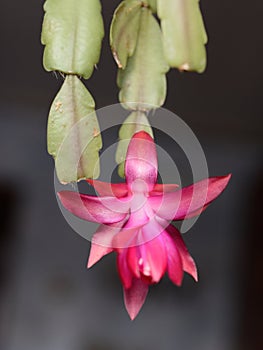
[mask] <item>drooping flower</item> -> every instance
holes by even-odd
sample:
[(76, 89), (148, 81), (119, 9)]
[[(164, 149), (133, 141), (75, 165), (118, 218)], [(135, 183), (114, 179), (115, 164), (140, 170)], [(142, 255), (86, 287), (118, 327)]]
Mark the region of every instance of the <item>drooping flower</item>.
[(197, 281), (198, 277), (195, 263), (187, 249), (179, 231), (172, 225), (171, 221), (182, 220), (199, 215), (226, 187), (231, 175), (208, 178), (187, 187), (179, 189), (176, 184), (156, 184), (158, 167), (156, 149), (153, 139), (148, 133), (142, 131), (135, 134), (129, 144), (125, 165), (125, 177), (126, 183), (114, 184), (93, 180), (87, 180), (92, 185), (100, 196), (92, 196), (69, 191), (61, 191), (58, 195), (64, 207), (75, 215), (83, 219), (101, 224), (93, 236), (88, 265), (90, 267), (107, 254), (113, 251), (117, 252), (117, 265), (124, 292), (124, 302), (131, 319), (135, 318), (142, 306), (146, 298), (149, 286), (159, 282), (167, 270), (169, 277), (174, 284), (181, 285), (184, 271), (188, 273)]

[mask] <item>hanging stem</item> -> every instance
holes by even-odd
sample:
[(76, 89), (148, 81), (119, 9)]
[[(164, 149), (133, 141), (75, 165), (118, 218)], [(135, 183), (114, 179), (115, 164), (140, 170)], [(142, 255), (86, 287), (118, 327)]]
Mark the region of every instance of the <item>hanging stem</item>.
[(44, 5), (45, 14), (43, 24), (41, 40), (45, 48), (43, 58), (43, 65), (47, 71), (60, 71), (66, 78), (50, 109), (48, 124), (48, 152), (54, 157), (56, 166), (57, 175), (61, 183), (66, 183), (92, 177), (99, 177), (99, 150), (103, 147), (95, 111), (95, 102), (84, 84), (80, 81), (80, 77), (87, 79), (91, 76), (100, 56), (101, 44), (104, 32), (100, 0), (79, 0), (76, 7), (75, 0), (47, 0)]

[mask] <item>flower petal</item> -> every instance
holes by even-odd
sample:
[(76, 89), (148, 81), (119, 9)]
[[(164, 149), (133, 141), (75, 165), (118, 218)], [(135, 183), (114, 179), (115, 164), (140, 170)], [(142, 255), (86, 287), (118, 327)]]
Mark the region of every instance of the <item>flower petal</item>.
[(132, 273), (129, 268), (127, 261), (127, 255), (128, 249), (123, 249), (117, 253), (117, 267), (118, 271), (122, 284), (123, 285), (125, 289), (129, 289), (132, 285), (133, 276)]
[(194, 215), (198, 215), (215, 199), (219, 196), (226, 187), (230, 179), (231, 175), (208, 178), (194, 184), (172, 193), (166, 193), (161, 196), (153, 196), (148, 199), (151, 206), (157, 215), (167, 220), (180, 220), (191, 217)]
[(128, 228), (125, 226), (115, 235), (112, 241), (112, 244), (113, 248), (117, 249), (121, 249), (131, 247), (136, 245), (136, 238), (138, 230), (142, 227), (138, 227)]
[(103, 224), (99, 226), (92, 238), (92, 243), (90, 251), (88, 263), (87, 267), (89, 268), (102, 258), (104, 255), (108, 254), (114, 250), (113, 244), (112, 243), (113, 237), (120, 231), (122, 227), (125, 222), (125, 220), (123, 220), (119, 222), (114, 224)]
[(138, 260), (139, 262), (139, 257), (138, 252), (139, 254), (138, 247), (136, 246), (134, 246), (127, 249), (127, 262), (129, 267), (131, 271), (135, 277), (140, 278), (140, 274)]
[(117, 222), (125, 218), (127, 214), (129, 208), (128, 203), (122, 202), (120, 200), (113, 197), (98, 197), (81, 194), (77, 192), (66, 191), (58, 192), (58, 197), (65, 208), (73, 214), (77, 216), (82, 219), (93, 222), (104, 223), (112, 223)]
[(132, 185), (134, 181), (139, 180), (143, 180), (148, 186), (148, 191), (151, 191), (156, 183), (158, 166), (157, 161), (157, 156), (155, 144), (152, 138), (149, 134), (144, 131), (139, 132), (134, 134), (129, 144), (127, 153), (126, 157), (125, 168), (125, 175), (126, 181), (130, 189), (132, 189)]
[(91, 246), (88, 262), (87, 267), (88, 268), (92, 267), (95, 263), (96, 263), (104, 256), (112, 252), (113, 250), (113, 248), (103, 246), (92, 243)]
[(91, 185), (92, 185), (97, 193), (101, 196), (110, 196), (119, 198), (124, 197), (128, 195), (128, 188), (126, 183), (119, 183), (117, 184), (113, 183), (109, 183), (91, 179), (87, 179), (86, 181)]
[(168, 263), (167, 264), (167, 269), (168, 275), (172, 282), (178, 286), (180, 286), (182, 282), (183, 276), (183, 268), (182, 259), (179, 252), (177, 247), (174, 241), (170, 235), (164, 231), (163, 236), (166, 242), (167, 256)]
[(176, 220), (180, 221), (178, 220), (189, 219), (195, 217), (199, 215), (208, 208), (209, 204), (207, 204), (195, 211), (190, 212), (190, 213), (183, 217), (176, 219)]
[(133, 320), (135, 319), (144, 303), (147, 296), (148, 290), (148, 285), (139, 279), (133, 279), (133, 281), (132, 286), (128, 289), (124, 289), (124, 300), (125, 306), (130, 317), (132, 321)]
[(171, 239), (173, 240), (174, 244), (178, 250), (181, 257), (182, 265), (183, 270), (189, 274), (193, 277), (195, 281), (198, 281), (198, 276), (197, 269), (195, 263), (188, 250), (179, 231), (172, 225), (169, 225), (166, 230), (169, 234)]
[(152, 191), (150, 192), (150, 196), (160, 195), (160, 194), (172, 192), (176, 191), (178, 189), (179, 185), (175, 184), (155, 184)]
[(149, 219), (146, 212), (145, 214), (145, 206), (130, 214), (130, 216), (120, 232), (116, 234), (113, 240), (113, 247), (116, 248), (126, 248), (135, 246), (139, 244), (137, 241), (138, 233), (141, 229), (149, 220)]
[(147, 243), (142, 244), (138, 247), (140, 254), (140, 258), (139, 260), (141, 273), (147, 277), (147, 270), (149, 269), (148, 273), (151, 278), (151, 283), (158, 283), (163, 276), (166, 270), (167, 266), (167, 255), (166, 250), (163, 239), (162, 234), (157, 235), (151, 240), (149, 240), (149, 237), (152, 233), (152, 225), (147, 225), (142, 228), (142, 232), (143, 236)]

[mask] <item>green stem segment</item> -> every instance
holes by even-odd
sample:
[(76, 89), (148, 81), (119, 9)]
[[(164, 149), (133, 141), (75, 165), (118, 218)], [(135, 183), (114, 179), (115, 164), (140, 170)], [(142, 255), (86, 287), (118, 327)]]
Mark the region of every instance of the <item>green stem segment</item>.
[[(120, 130), (120, 139), (116, 155), (116, 160), (119, 165), (119, 175), (124, 176), (123, 167), (128, 143), (134, 132), (141, 130), (149, 130), (153, 134), (147, 118), (148, 111), (161, 107), (166, 99), (166, 74), (171, 66), (180, 70), (192, 70), (203, 73), (206, 65), (206, 58), (205, 45), (207, 38), (199, 6), (199, 0), (124, 0), (116, 9), (111, 26), (110, 41), (113, 55), (119, 68), (118, 72), (117, 83), (120, 89), (119, 99), (124, 108), (133, 111)], [(161, 27), (153, 15), (156, 12), (161, 22)], [(134, 115), (140, 116), (139, 121)]]
[(84, 178), (95, 177), (99, 175), (98, 161), (99, 157), (99, 151), (102, 146), (98, 123), (95, 112), (95, 104), (93, 98), (78, 77), (87, 79), (91, 76), (100, 56), (101, 44), (104, 33), (103, 20), (101, 14), (100, 0), (79, 0), (76, 5), (76, 0), (47, 0), (44, 5), (45, 14), (43, 22), (41, 41), (45, 48), (43, 58), (44, 68), (48, 71), (58, 71), (64, 74), (66, 78), (50, 109), (48, 125), (48, 151), (55, 159), (58, 178), (62, 183), (66, 183), (80, 180)]
[(110, 36), (110, 40), (112, 51), (119, 68), (117, 82), (120, 89), (119, 95), (119, 99), (124, 108), (133, 111), (125, 121), (119, 132), (120, 141), (116, 153), (116, 161), (119, 165), (118, 171), (120, 176), (124, 177), (124, 163), (129, 141), (135, 132), (143, 130), (147, 131), (153, 136), (152, 130), (147, 117), (148, 112), (153, 109), (160, 107), (164, 102), (166, 95), (166, 72), (170, 69), (165, 60), (164, 54), (162, 48), (162, 35), (161, 30), (157, 21), (153, 15), (151, 8), (148, 3), (136, 0), (127, 0), (122, 2), (116, 10), (112, 22)]
[(48, 151), (54, 158), (56, 162), (56, 169), (59, 180), (63, 183), (67, 183), (87, 178), (95, 178), (99, 176), (99, 151), (102, 147), (102, 143), (97, 119), (95, 111), (95, 103), (91, 95), (84, 85), (76, 75), (68, 75), (53, 102), (50, 109), (48, 124)]
[(206, 69), (206, 54), (205, 45), (207, 42), (207, 37), (199, 5), (199, 0), (157, 0), (157, 14), (160, 19), (163, 36), (164, 53), (167, 61), (171, 67), (178, 68), (179, 70), (194, 71), (201, 73)]

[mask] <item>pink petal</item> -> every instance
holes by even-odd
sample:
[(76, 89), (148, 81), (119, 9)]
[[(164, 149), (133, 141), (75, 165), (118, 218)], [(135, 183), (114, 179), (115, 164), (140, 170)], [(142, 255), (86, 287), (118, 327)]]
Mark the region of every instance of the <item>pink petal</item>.
[(157, 160), (157, 156), (155, 144), (152, 138), (148, 133), (142, 131), (135, 134), (132, 138), (129, 144), (127, 153), (126, 157), (125, 168), (125, 175), (127, 183), (130, 189), (132, 189), (132, 185), (134, 181), (138, 180), (142, 180), (148, 187), (148, 191), (152, 190), (157, 178), (157, 171), (158, 167)]
[(130, 270), (127, 263), (127, 254), (128, 250), (127, 249), (123, 249), (117, 253), (117, 267), (118, 271), (122, 284), (123, 285), (125, 289), (129, 289), (131, 287), (133, 278), (132, 272)]
[(143, 205), (143, 207), (132, 213), (120, 232), (116, 234), (113, 240), (113, 244), (114, 248), (126, 248), (134, 246), (139, 244), (137, 241), (138, 233), (143, 226), (147, 223), (148, 223), (149, 219), (146, 213), (145, 212), (145, 208)]
[(140, 228), (140, 227), (129, 228), (123, 227), (114, 237), (112, 241), (112, 244), (113, 248), (117, 249), (121, 249), (131, 247), (136, 245), (136, 237), (137, 233)]
[(176, 191), (178, 189), (179, 185), (175, 184), (155, 184), (152, 191), (150, 192), (150, 196), (160, 195), (160, 194), (172, 192)]
[(200, 214), (211, 202), (219, 196), (226, 187), (230, 179), (231, 175), (228, 176), (216, 177), (205, 179), (175, 192), (170, 193), (166, 193), (161, 196), (157, 196), (149, 197), (148, 201), (157, 215), (167, 220), (180, 220)]
[(102, 246), (92, 243), (91, 246), (88, 262), (87, 267), (89, 268), (95, 264), (97, 262), (104, 256), (112, 252), (113, 250), (113, 248)]
[(192, 276), (195, 280), (196, 281), (198, 281), (198, 276), (197, 269), (195, 263), (193, 259), (189, 253), (187, 248), (180, 233), (173, 225), (169, 225), (166, 230), (169, 234), (174, 243), (174, 244), (178, 250), (181, 257), (183, 270)]
[[(155, 238), (161, 235), (164, 230), (163, 226), (157, 221), (155, 217), (152, 217), (147, 224), (143, 226), (143, 235), (138, 235), (137, 239), (138, 245), (144, 244), (151, 241)], [(166, 224), (165, 228), (167, 226)]]
[(93, 222), (104, 223), (112, 223), (117, 222), (124, 219), (126, 216), (129, 208), (128, 203), (123, 202), (113, 197), (98, 197), (81, 194), (77, 192), (66, 191), (58, 192), (58, 197), (65, 208), (73, 214), (77, 216), (82, 219)]
[(189, 219), (195, 217), (199, 215), (203, 212), (208, 208), (209, 204), (206, 204), (208, 205), (204, 205), (201, 209), (200, 207), (198, 210), (190, 212), (189, 214), (185, 215), (186, 216), (178, 219), (176, 220), (180, 221), (178, 220)]
[(102, 258), (104, 255), (108, 254), (114, 250), (114, 248), (112, 242), (113, 238), (121, 229), (125, 221), (126, 220), (123, 220), (118, 223), (105, 225), (103, 224), (99, 226), (92, 238), (92, 243), (87, 267), (89, 268)]
[(104, 182), (96, 180), (88, 179), (87, 182), (94, 187), (96, 192), (101, 196), (110, 196), (119, 198), (124, 197), (128, 195), (128, 188), (126, 183), (120, 183), (116, 184)]
[(98, 245), (104, 246), (112, 248), (116, 248), (113, 244), (113, 239), (123, 228), (127, 220), (126, 217), (125, 219), (113, 224), (101, 224), (98, 228), (94, 234), (92, 238), (92, 243), (94, 243)]
[(148, 285), (139, 279), (133, 279), (133, 281), (132, 286), (128, 289), (124, 289), (124, 302), (128, 313), (132, 321), (135, 319), (144, 303), (147, 296), (148, 290)]
[[(166, 270), (167, 266), (167, 255), (165, 246), (163, 240), (162, 235), (159, 235), (151, 240), (146, 242), (145, 244), (141, 244), (138, 248), (140, 253), (140, 257), (139, 262), (141, 262), (141, 273), (147, 277), (147, 268), (150, 270), (149, 273), (151, 277), (151, 283), (158, 283), (163, 276)], [(143, 235), (147, 241), (148, 234), (152, 234), (151, 229), (151, 225), (147, 225), (142, 228)], [(144, 274), (144, 268), (146, 271)]]
[[(152, 209), (148, 206), (148, 199), (143, 196), (143, 198), (133, 198), (136, 199), (131, 201), (130, 214), (129, 220), (125, 226), (128, 228), (136, 227), (145, 225), (149, 221), (148, 208)], [(135, 196), (133, 197), (137, 197), (139, 196)]]
[(138, 248), (139, 247), (135, 246), (127, 249), (127, 262), (129, 267), (131, 271), (135, 277), (140, 278), (140, 274), (138, 262), (139, 261)]
[(168, 261), (167, 268), (168, 275), (172, 282), (178, 286), (180, 286), (182, 282), (183, 276), (183, 266), (181, 257), (179, 253), (176, 245), (171, 237), (166, 232), (162, 234), (166, 242), (167, 256)]

